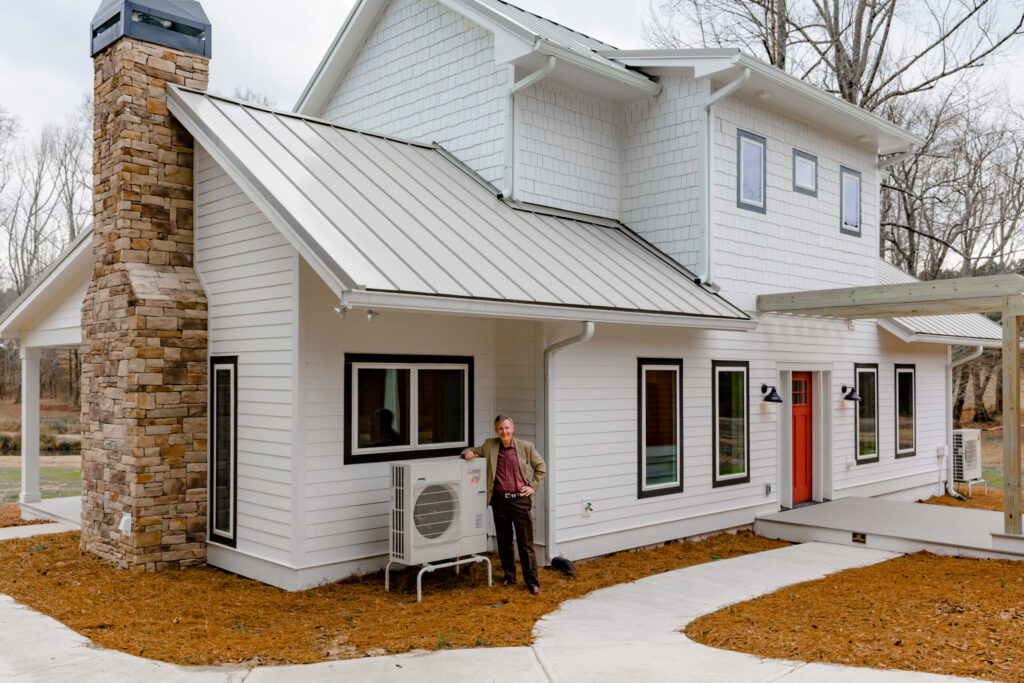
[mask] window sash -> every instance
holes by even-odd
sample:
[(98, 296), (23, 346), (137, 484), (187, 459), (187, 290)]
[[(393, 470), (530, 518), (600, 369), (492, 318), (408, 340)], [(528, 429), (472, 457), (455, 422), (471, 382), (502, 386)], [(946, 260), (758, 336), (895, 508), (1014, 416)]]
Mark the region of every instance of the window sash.
[[(715, 431), (714, 456), (714, 476), (716, 482), (728, 482), (733, 480), (749, 478), (749, 450), (748, 445), (749, 423), (749, 403), (747, 390), (748, 378), (748, 367), (738, 365), (719, 365), (714, 368), (714, 380), (713, 415)], [(742, 379), (741, 390), (742, 416), (741, 445), (743, 449), (743, 471), (726, 474), (721, 474), (721, 446), (723, 435), (720, 425), (721, 416), (719, 410), (723, 375), (739, 373)]]
[[(232, 541), (235, 537), (236, 501), (237, 432), (237, 367), (235, 363), (213, 361), (211, 365), (211, 395), (212, 411), (210, 448), (211, 452), (210, 485), (210, 535), (215, 541), (218, 537)], [(227, 397), (227, 416), (221, 416), (220, 390), (222, 386), (220, 377), (223, 372), (227, 373), (228, 392)], [(226, 501), (227, 526), (223, 526), (218, 522), (220, 505)], [(220, 442), (221, 432), (220, 428), (224, 419), (228, 424), (228, 441), (225, 445)], [(220, 467), (222, 454), (227, 458), (226, 483), (220, 480)], [(226, 489), (224, 498), (218, 493), (222, 487)]]
[[(679, 365), (642, 364), (641, 405), (640, 435), (641, 445), (641, 491), (652, 491), (679, 486), (681, 482), (681, 370)], [(673, 373), (673, 409), (671, 417), (671, 423), (674, 437), (673, 452), (675, 476), (673, 480), (656, 484), (648, 484), (648, 475), (649, 457), (647, 439), (648, 426), (647, 391), (648, 373), (652, 371), (667, 371)]]
[[(916, 369), (912, 367), (901, 367), (897, 366), (895, 370), (895, 394), (896, 432), (895, 439), (897, 456), (908, 456), (914, 454), (916, 449)], [(901, 413), (903, 395), (901, 391), (901, 377), (909, 377), (909, 394), (910, 444), (904, 447), (902, 440)]]
[(841, 166), (840, 175), (840, 205), (841, 229), (849, 233), (860, 235), (862, 214), (861, 199), (861, 178), (860, 173)]
[[(764, 141), (755, 138), (748, 134), (741, 133), (739, 137), (739, 167), (737, 176), (738, 182), (740, 203), (761, 209), (765, 208), (766, 180), (765, 176), (766, 152), (766, 146)], [(756, 188), (757, 197), (748, 195), (747, 189)], [(748, 172), (757, 174), (755, 178), (748, 178)], [(752, 160), (751, 155), (757, 155)], [(757, 164), (750, 164), (754, 160)]]
[[(818, 160), (816, 156), (794, 149), (793, 152), (793, 190), (813, 196), (817, 196), (818, 184)], [(801, 170), (810, 172), (810, 182), (802, 182), (801, 177), (802, 175)]]
[[(418, 451), (423, 452), (469, 446), (469, 440), (469, 393), (470, 372), (468, 364), (425, 363), (352, 362), (351, 387), (350, 433), (348, 437), (352, 455), (369, 455)], [(374, 447), (359, 447), (359, 372), (364, 369), (409, 370), (409, 443)], [(463, 374), (462, 401), (463, 427), (463, 438), (457, 441), (423, 444), (419, 443), (419, 374), (420, 370), (461, 370)]]
[[(877, 462), (879, 457), (878, 440), (879, 431), (878, 426), (878, 372), (876, 366), (869, 366), (861, 365), (855, 367), (855, 383), (858, 392), (863, 400), (858, 404), (856, 414), (856, 448), (855, 457), (856, 461), (865, 463), (870, 462)], [(874, 444), (873, 452), (864, 452), (863, 444), (865, 440), (865, 436), (862, 412), (865, 404), (864, 397), (870, 395), (873, 409), (872, 422), (872, 428)], [(864, 380), (870, 378), (871, 388), (869, 393), (864, 386)]]

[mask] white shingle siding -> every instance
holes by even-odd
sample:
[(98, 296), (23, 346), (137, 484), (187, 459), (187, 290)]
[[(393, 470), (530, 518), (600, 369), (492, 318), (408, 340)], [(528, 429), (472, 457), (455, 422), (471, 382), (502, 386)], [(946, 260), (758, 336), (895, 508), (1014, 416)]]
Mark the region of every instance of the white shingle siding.
[(195, 169), (195, 264), (209, 301), (209, 355), (238, 355), (238, 424), (237, 443), (238, 465), (238, 551), (287, 562), (292, 553), (294, 357), (298, 295), (298, 254), (203, 148), (197, 146)]
[(431, 0), (393, 0), (385, 11), (320, 116), (345, 125), (429, 143), (438, 142), (491, 183), (499, 184), (503, 173), (504, 94), (508, 87), (509, 69), (495, 64), (493, 34)]
[[(877, 159), (872, 151), (826, 134), (738, 97), (729, 97), (714, 106), (715, 128), (713, 204), (714, 215), (712, 280), (729, 292), (759, 294), (798, 289), (820, 289), (877, 283), (877, 262), (879, 238)], [(736, 150), (737, 128), (764, 137), (767, 142), (767, 211), (763, 214), (737, 207), (736, 195), (737, 169)], [(840, 233), (839, 165), (861, 172), (861, 235), (857, 237)], [(792, 154), (794, 148), (818, 157), (818, 194), (816, 198), (792, 190)]]
[(519, 200), (613, 218), (618, 218), (618, 201), (622, 150), (619, 120), (621, 116), (619, 108), (593, 97), (542, 81), (516, 96), (516, 196)]

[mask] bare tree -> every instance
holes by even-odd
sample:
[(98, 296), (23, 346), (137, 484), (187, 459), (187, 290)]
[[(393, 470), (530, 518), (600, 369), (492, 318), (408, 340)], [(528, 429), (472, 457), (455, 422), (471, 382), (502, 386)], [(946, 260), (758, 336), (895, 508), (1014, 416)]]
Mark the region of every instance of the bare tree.
[(51, 178), (57, 192), (57, 199), (66, 233), (66, 240), (69, 244), (91, 220), (93, 103), (91, 92), (85, 92), (80, 100), (79, 105), (63, 124), (52, 129), (50, 145)]
[(269, 108), (273, 108), (277, 105), (270, 97), (261, 91), (255, 90), (248, 87), (243, 88), (235, 87), (232, 93), (233, 98), (259, 106)]

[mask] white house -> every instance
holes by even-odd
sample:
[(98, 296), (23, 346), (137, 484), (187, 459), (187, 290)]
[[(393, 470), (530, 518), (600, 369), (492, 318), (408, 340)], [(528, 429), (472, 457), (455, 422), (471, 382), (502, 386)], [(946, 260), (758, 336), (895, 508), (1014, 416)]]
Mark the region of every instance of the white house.
[[(519, 436), (536, 441), (551, 472), (537, 500), (538, 551), (576, 559), (751, 524), (757, 514), (845, 496), (884, 496), (911, 500), (943, 491), (950, 438), (950, 346), (1000, 344), (1000, 327), (977, 315), (853, 321), (756, 313), (757, 295), (914, 280), (879, 259), (879, 183), (888, 159), (923, 142), (919, 138), (735, 50), (620, 50), (497, 0), (363, 0), (356, 5), (293, 112), (276, 112), (172, 84), (166, 98), (170, 113), (194, 136), (195, 270), (208, 299), (210, 413), (208, 563), (293, 590), (384, 566), (390, 505), (387, 461), (452, 454), (488, 435), (496, 412), (513, 414)], [(80, 245), (0, 322), (0, 335), (32, 347), (75, 343), (81, 321), (70, 317), (60, 335), (40, 333), (47, 313), (81, 304), (91, 255)]]

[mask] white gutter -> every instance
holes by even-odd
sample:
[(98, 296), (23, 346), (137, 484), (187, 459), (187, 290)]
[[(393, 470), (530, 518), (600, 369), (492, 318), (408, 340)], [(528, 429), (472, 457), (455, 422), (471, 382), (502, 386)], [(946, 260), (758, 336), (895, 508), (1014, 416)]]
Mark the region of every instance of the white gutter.
[[(510, 200), (514, 198), (515, 182), (514, 176), (515, 156), (514, 146), (515, 142), (514, 128), (515, 124), (515, 113), (514, 106), (516, 93), (538, 82), (549, 75), (555, 68), (557, 61), (554, 56), (548, 56), (545, 66), (513, 84), (506, 93), (505, 102), (506, 121), (505, 125), (503, 197)], [(514, 79), (514, 67), (509, 66), (510, 69)]]
[(961, 495), (955, 490), (953, 479), (953, 461), (952, 442), (953, 421), (952, 412), (953, 408), (952, 387), (952, 373), (955, 368), (965, 363), (976, 359), (982, 355), (984, 348), (979, 345), (974, 352), (956, 361), (952, 361), (952, 346), (947, 347), (946, 388), (946, 408), (947, 420), (946, 424), (947, 462), (947, 474), (946, 489), (948, 494), (956, 498), (963, 499)]
[(704, 102), (704, 138), (702, 149), (704, 173), (701, 181), (704, 207), (703, 216), (703, 256), (697, 276), (698, 283), (706, 284), (710, 282), (712, 266), (712, 230), (713, 160), (713, 119), (712, 106), (720, 100), (734, 92), (751, 77), (751, 69), (746, 67), (740, 76), (715, 92)]
[(543, 455), (547, 460), (548, 470), (545, 485), (545, 539), (547, 560), (549, 564), (556, 555), (557, 547), (555, 536), (557, 528), (556, 521), (556, 497), (555, 492), (556, 474), (556, 465), (553, 451), (554, 437), (553, 433), (556, 420), (554, 395), (555, 391), (555, 374), (552, 361), (555, 354), (566, 347), (587, 342), (592, 338), (595, 330), (595, 323), (591, 321), (584, 321), (582, 331), (577, 335), (552, 344), (544, 349), (544, 411), (545, 417)]

